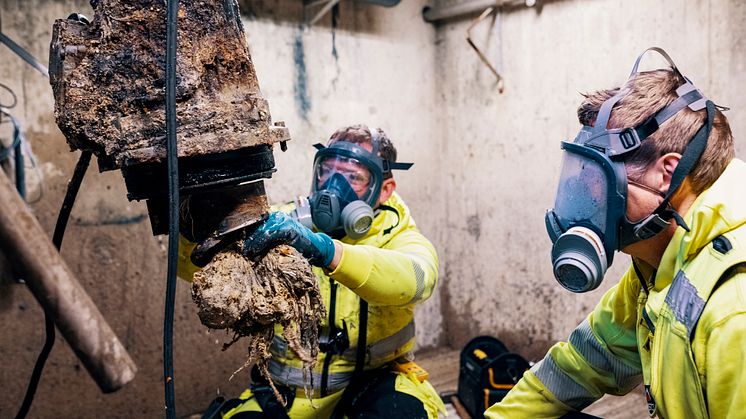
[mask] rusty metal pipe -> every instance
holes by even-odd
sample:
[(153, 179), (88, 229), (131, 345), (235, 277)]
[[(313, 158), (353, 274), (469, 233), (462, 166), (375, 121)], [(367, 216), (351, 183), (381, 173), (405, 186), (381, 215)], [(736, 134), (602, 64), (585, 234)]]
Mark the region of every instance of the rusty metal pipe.
[(35, 217), (21, 198), (4, 172), (0, 170), (0, 249), (17, 265), (34, 297), (54, 318), (58, 329), (103, 392), (108, 393), (118, 390), (134, 378), (137, 368), (126, 350), (93, 302), (67, 266)]
[(522, 6), (531, 7), (536, 4), (537, 0), (474, 0), (458, 3), (451, 6), (445, 7), (425, 6), (422, 11), (423, 19), (429, 23), (438, 23), (444, 20), (453, 19), (474, 15), (482, 12), (489, 7)]

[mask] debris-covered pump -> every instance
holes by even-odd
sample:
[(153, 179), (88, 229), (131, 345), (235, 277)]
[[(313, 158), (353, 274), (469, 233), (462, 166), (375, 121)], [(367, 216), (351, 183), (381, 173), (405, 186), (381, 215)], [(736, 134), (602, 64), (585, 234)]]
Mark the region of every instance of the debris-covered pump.
[[(54, 92), (56, 120), (72, 149), (93, 150), (102, 171), (121, 169), (127, 186), (129, 199), (146, 199), (154, 234), (167, 233), (167, 185), (164, 99), (165, 3), (158, 0), (92, 0), (96, 15), (91, 23), (69, 19), (55, 21), (50, 52), (50, 76)], [(214, 0), (197, 2), (182, 2), (179, 12), (179, 42), (177, 58), (177, 96), (179, 180), (181, 193), (194, 195), (247, 181), (270, 177), (274, 169), (272, 144), (289, 140), (288, 130), (280, 123), (272, 124), (267, 102), (261, 94), (235, 0)], [(264, 196), (263, 188), (258, 184), (247, 188), (249, 195)], [(225, 217), (215, 214), (217, 221)]]
[[(280, 142), (283, 151), (290, 135), (282, 123), (272, 123), (266, 99), (262, 98), (235, 0), (182, 1), (178, 10), (178, 41), (176, 75), (176, 101), (179, 185), (182, 235), (199, 244), (191, 259), (199, 265), (210, 263), (196, 279), (193, 291), (204, 325), (233, 329), (239, 335), (254, 335), (250, 356), (266, 360), (275, 322), (294, 330), (298, 338), (294, 349), (312, 365), (317, 353), (318, 322), (323, 314), (318, 288), (308, 263), (292, 249), (282, 246), (258, 261), (246, 261), (234, 246), (245, 228), (257, 222), (269, 210), (262, 180), (274, 173), (273, 144)], [(55, 21), (50, 52), (50, 75), (54, 92), (56, 121), (72, 149), (90, 150), (97, 156), (100, 171), (121, 169), (130, 200), (146, 200), (153, 234), (167, 234), (169, 213), (165, 99), (166, 25), (166, 3), (162, 0), (91, 0), (95, 15), (91, 22), (76, 17)], [(271, 301), (278, 288), (290, 288), (288, 295), (298, 301), (283, 313), (279, 303), (271, 314), (254, 310), (259, 301)], [(238, 296), (235, 307), (224, 307), (230, 293)], [(298, 275), (310, 278), (310, 282), (298, 280)]]

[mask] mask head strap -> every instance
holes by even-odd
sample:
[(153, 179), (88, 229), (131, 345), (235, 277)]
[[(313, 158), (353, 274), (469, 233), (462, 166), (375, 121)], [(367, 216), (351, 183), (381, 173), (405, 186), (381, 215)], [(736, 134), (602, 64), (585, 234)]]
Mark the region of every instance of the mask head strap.
[(671, 58), (662, 48), (658, 47), (650, 47), (642, 52), (637, 58), (635, 62), (631, 72), (629, 78), (631, 78), (639, 72), (638, 69), (640, 63), (643, 57), (647, 52), (651, 51), (658, 52), (669, 64), (677, 75), (683, 79), (687, 80), (679, 70)]
[(688, 231), (690, 230), (683, 219), (670, 205), (670, 199), (682, 184), (687, 175), (691, 172), (699, 160), (705, 149), (711, 132), (715, 114), (715, 106), (712, 101), (706, 100), (707, 118), (706, 122), (697, 132), (686, 148), (673, 174), (669, 188), (663, 200), (654, 213), (662, 215), (664, 219), (675, 219), (678, 225)]
[(638, 56), (631, 73), (630, 78), (637, 74), (639, 65), (644, 55), (649, 51), (658, 52), (667, 60), (673, 70), (684, 82), (676, 91), (678, 98), (671, 103), (652, 115), (647, 120), (636, 127), (620, 129), (609, 129), (608, 124), (613, 107), (629, 92), (621, 90), (615, 95), (603, 103), (599, 111), (588, 145), (605, 149), (608, 156), (612, 157), (628, 153), (638, 148), (643, 141), (657, 131), (661, 125), (684, 108), (688, 107), (695, 112), (704, 109), (707, 99), (687, 78), (683, 76), (666, 52), (656, 46), (646, 50)]
[(670, 220), (675, 219), (678, 224), (688, 231), (688, 227), (681, 216), (670, 205), (670, 199), (699, 160), (706, 147), (714, 119), (716, 106), (703, 95), (679, 70), (668, 54), (659, 47), (651, 47), (637, 57), (629, 77), (634, 77), (638, 72), (639, 65), (644, 55), (650, 51), (659, 53), (668, 63), (676, 75), (685, 82), (675, 90), (678, 97), (672, 102), (652, 115), (647, 120), (636, 127), (620, 129), (609, 129), (608, 124), (613, 107), (629, 92), (621, 90), (602, 104), (597, 116), (596, 122), (588, 137), (587, 141), (583, 141), (584, 145), (603, 150), (607, 156), (611, 157), (624, 155), (638, 148), (641, 142), (656, 132), (661, 125), (686, 107), (693, 111), (707, 110), (707, 119), (686, 147), (677, 167), (674, 171), (670, 186), (661, 203), (652, 214), (639, 223), (627, 223), (623, 230), (631, 228), (633, 236), (624, 241), (620, 247), (638, 240), (644, 240), (658, 234), (670, 225)]
[[(378, 129), (370, 129), (371, 137), (372, 151), (370, 152), (355, 144), (342, 139), (335, 142), (336, 143), (347, 143), (353, 147), (362, 150), (369, 160), (380, 166), (382, 174), (389, 174), (393, 170), (407, 170), (411, 168), (414, 163), (401, 162), (397, 162), (384, 159), (380, 156), (380, 137)], [(320, 143), (317, 143), (312, 146), (320, 151), (329, 147), (327, 147)], [(334, 148), (333, 144), (330, 148)]]
[(689, 79), (682, 75), (668, 54), (660, 48), (654, 47), (646, 50), (637, 58), (630, 77), (637, 73), (639, 64), (644, 54), (651, 50), (659, 53), (666, 59), (676, 74), (686, 81), (675, 91), (679, 96), (676, 100), (650, 118), (635, 129), (635, 133), (642, 134), (641, 140), (655, 132), (660, 125), (687, 106), (693, 111), (698, 111), (706, 108), (707, 119), (704, 125), (699, 129), (686, 147), (678, 164), (672, 176), (671, 182), (662, 202), (651, 215), (634, 227), (633, 231), (636, 239), (643, 240), (653, 237), (668, 227), (671, 219), (676, 220), (677, 224), (689, 232), (688, 227), (680, 214), (671, 207), (670, 200), (699, 160), (705, 149), (713, 125), (715, 113), (715, 104), (709, 100), (693, 85)]
[(634, 234), (637, 239), (644, 240), (655, 236), (671, 224), (668, 220), (675, 219), (678, 225), (688, 231), (689, 229), (683, 218), (670, 204), (670, 199), (682, 184), (684, 180), (698, 162), (706, 147), (711, 131), (715, 114), (715, 106), (712, 101), (706, 100), (707, 121), (696, 133), (685, 149), (673, 174), (669, 188), (660, 204), (651, 215), (634, 227)]

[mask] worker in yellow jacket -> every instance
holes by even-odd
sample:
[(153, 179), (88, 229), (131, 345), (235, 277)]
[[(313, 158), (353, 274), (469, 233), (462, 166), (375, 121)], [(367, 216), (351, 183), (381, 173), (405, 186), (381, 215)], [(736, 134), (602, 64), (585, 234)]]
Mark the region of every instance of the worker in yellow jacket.
[(566, 341), (554, 345), (545, 357), (528, 371), (508, 395), (484, 414), (489, 418), (556, 418), (584, 408), (605, 394), (624, 395), (642, 383), (650, 415), (669, 419), (746, 417), (746, 244), (746, 163), (734, 158), (733, 139), (725, 116), (677, 68), (663, 50), (652, 48), (670, 62), (671, 69), (637, 73), (638, 58), (629, 80), (620, 88), (590, 93), (577, 111), (583, 128), (573, 142), (562, 142), (565, 155), (555, 208), (547, 212), (546, 225), (553, 242), (552, 257), (556, 279), (569, 290), (582, 293), (598, 286), (617, 249), (632, 256), (632, 266)]
[[(249, 256), (262, 253), (281, 242), (293, 246), (313, 264), (328, 315), (321, 323), (320, 350), (317, 364), (310, 377), (304, 376), (301, 361), (283, 339), (281, 326), (277, 326), (268, 369), (273, 381), (287, 400), (286, 407), (279, 403), (265, 380), (254, 371), (252, 386), (237, 399), (223, 407), (223, 418), (318, 418), (341, 417), (434, 418), (445, 409), (437, 393), (419, 370), (410, 368), (415, 341), (414, 308), (432, 294), (438, 278), (438, 259), (434, 247), (419, 231), (405, 203), (395, 191), (397, 185), (391, 170), (407, 170), (412, 164), (396, 162), (396, 149), (383, 130), (357, 125), (339, 129), (331, 137), (327, 146), (317, 145), (311, 191), (307, 204), (292, 209), (291, 213), (273, 212), (263, 224), (245, 240), (242, 251)], [(312, 394), (306, 394), (303, 388), (312, 382)]]

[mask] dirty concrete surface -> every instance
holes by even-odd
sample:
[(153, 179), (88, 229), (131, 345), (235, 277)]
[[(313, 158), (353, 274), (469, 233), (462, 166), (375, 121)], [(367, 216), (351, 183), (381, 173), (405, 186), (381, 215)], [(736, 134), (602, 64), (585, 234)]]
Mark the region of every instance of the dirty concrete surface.
[[(475, 38), (505, 78), (505, 93), (495, 94), (493, 76), (463, 41), (468, 20), (451, 21), (436, 27), (421, 22), (420, 11), (426, 0), (407, 0), (391, 10), (342, 1), (339, 24), (333, 29), (330, 16), (309, 30), (300, 29), (300, 2), (288, 0), (244, 1), (243, 19), (262, 92), (272, 106), (273, 119), (284, 120), (295, 137), (288, 153), (277, 154), (278, 171), (266, 185), (272, 202), (286, 201), (308, 191), (314, 144), (325, 139), (337, 127), (356, 121), (380, 126), (393, 137), (402, 159), (417, 162), (411, 171), (397, 176), (400, 192), (410, 206), (421, 230), (433, 241), (440, 254), (440, 291), (416, 312), (420, 348), (458, 348), (475, 335), (490, 333), (530, 360), (537, 361), (555, 340), (565, 339), (627, 265), (619, 254), (601, 289), (583, 296), (571, 295), (553, 282), (548, 257), (550, 247), (543, 224), (543, 211), (552, 205), (560, 162), (559, 141), (576, 134), (575, 110), (583, 92), (622, 83), (636, 55), (649, 45), (663, 46), (687, 75), (719, 104), (728, 105), (738, 156), (744, 158), (746, 58), (740, 44), (745, 35), (746, 4), (735, 0), (696, 2), (628, 0), (548, 0), (541, 9), (514, 10), (474, 29)], [(97, 173), (94, 165), (85, 178), (61, 253), (131, 353), (140, 371), (134, 382), (116, 394), (102, 395), (63, 340), (59, 340), (46, 367), (30, 417), (154, 417), (163, 414), (162, 341), (166, 238), (152, 236), (144, 203), (129, 202), (119, 173)], [(0, 46), (0, 80), (19, 94), (19, 105), (12, 111), (20, 118), (44, 176), (42, 197), (35, 186), (31, 190), (32, 207), (49, 235), (78, 153), (70, 153), (53, 121), (53, 103), (50, 85), (6, 49)], [(226, 380), (245, 358), (246, 348), (236, 344), (225, 352), (219, 351), (226, 334), (207, 331), (200, 325), (187, 283), (178, 284), (175, 317), (175, 386), (178, 415), (200, 412), (217, 393), (233, 396), (243, 390), (249, 374)], [(17, 411), (33, 364), (44, 340), (42, 312), (27, 289), (3, 274), (0, 285), (0, 358), (8, 361), (0, 371), (0, 418), (11, 417)], [(46, 63), (53, 19), (91, 9), (86, 1), (0, 0), (2, 30)], [(634, 418), (643, 416), (624, 403), (606, 417)]]

